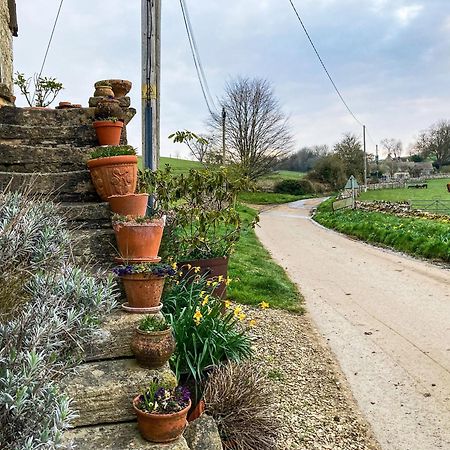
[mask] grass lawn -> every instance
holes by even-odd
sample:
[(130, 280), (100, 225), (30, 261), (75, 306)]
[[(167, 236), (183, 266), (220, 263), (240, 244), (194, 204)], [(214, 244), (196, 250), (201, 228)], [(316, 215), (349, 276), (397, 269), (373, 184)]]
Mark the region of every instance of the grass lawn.
[[(296, 312), (303, 312), (303, 299), (295, 284), (291, 282), (284, 270), (275, 262), (256, 236), (255, 231), (252, 229), (243, 231), (242, 236), (236, 247), (236, 251), (231, 255), (229, 266), (229, 276), (234, 280), (240, 280), (232, 282), (228, 289), (228, 297), (237, 302), (245, 304), (256, 305), (263, 301), (268, 302), (271, 307)], [(239, 210), (243, 217), (251, 220), (258, 212), (248, 207), (240, 206)]]
[(257, 205), (276, 204), (281, 204), (291, 202), (302, 199), (306, 198), (310, 198), (314, 195), (311, 194), (303, 195), (280, 194), (278, 193), (266, 192), (244, 192), (238, 195), (239, 200), (245, 203), (253, 204)]
[(433, 220), (418, 218), (406, 218), (384, 213), (363, 211), (359, 210), (354, 211), (350, 209), (332, 212), (331, 207), (332, 198), (320, 205), (314, 217), (316, 221), (325, 226), (365, 241), (389, 247), (416, 256), (450, 262), (450, 223), (443, 220)]
[(262, 180), (267, 180), (280, 181), (284, 179), (298, 179), (303, 178), (306, 174), (302, 172), (298, 172), (285, 170), (281, 170), (279, 171), (275, 171), (263, 177), (262, 176)]
[(450, 178), (440, 179), (428, 180), (428, 189), (410, 189), (406, 188), (402, 189), (386, 189), (369, 191), (362, 193), (359, 198), (361, 200), (383, 200), (396, 202), (401, 201), (426, 200), (433, 199), (450, 200), (450, 194), (447, 190), (446, 184), (450, 183)]

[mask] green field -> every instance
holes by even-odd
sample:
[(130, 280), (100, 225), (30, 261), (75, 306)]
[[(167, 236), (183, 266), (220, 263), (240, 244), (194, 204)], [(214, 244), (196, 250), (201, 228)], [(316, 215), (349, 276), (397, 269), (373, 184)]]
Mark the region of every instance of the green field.
[(245, 203), (257, 205), (282, 204), (287, 203), (306, 198), (310, 198), (313, 197), (313, 194), (300, 195), (282, 194), (270, 192), (261, 192), (258, 191), (254, 192), (242, 192), (238, 197), (239, 200)]
[(450, 183), (450, 178), (429, 180), (427, 189), (410, 189), (406, 188), (402, 189), (386, 189), (369, 191), (362, 193), (359, 198), (361, 200), (382, 200), (396, 202), (402, 201), (425, 200), (437, 199), (444, 200), (450, 200), (450, 194), (447, 190), (446, 184)]
[(306, 174), (302, 172), (298, 172), (283, 170), (279, 170), (281, 171), (275, 171), (261, 178), (263, 180), (280, 181), (284, 179), (298, 179), (303, 178)]
[(162, 168), (167, 164), (171, 166), (175, 173), (183, 173), (187, 172), (191, 169), (200, 169), (204, 167), (200, 162), (196, 161), (186, 160), (174, 158), (164, 157), (160, 157), (160, 167)]
[[(269, 253), (263, 246), (252, 229), (242, 231), (242, 236), (236, 247), (236, 251), (232, 254), (229, 264), (229, 276), (234, 280), (228, 290), (228, 297), (237, 302), (245, 304), (256, 305), (263, 301), (268, 302), (271, 307), (288, 310), (294, 312), (303, 312), (303, 299), (296, 286), (288, 277), (285, 271), (271, 257)], [(250, 220), (258, 213), (249, 207), (240, 206), (239, 210), (244, 219)]]

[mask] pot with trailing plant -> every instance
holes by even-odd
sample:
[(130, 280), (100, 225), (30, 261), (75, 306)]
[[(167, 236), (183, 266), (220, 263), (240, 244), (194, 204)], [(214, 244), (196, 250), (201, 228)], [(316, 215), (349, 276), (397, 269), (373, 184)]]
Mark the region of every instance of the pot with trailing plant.
[(187, 414), (191, 405), (190, 394), (187, 388), (179, 386), (173, 389), (154, 379), (146, 390), (136, 397), (133, 401), (133, 408), (137, 416), (138, 428), (143, 438), (151, 442), (160, 443), (167, 443), (177, 440), (183, 433), (187, 425)]
[[(250, 185), (249, 179), (234, 174), (225, 168), (214, 169), (192, 170), (187, 174), (174, 175), (168, 167), (161, 171), (152, 172), (148, 170), (140, 172), (139, 177), (146, 186), (154, 191), (163, 209), (172, 211), (172, 219), (168, 224), (168, 232), (162, 246), (162, 256), (167, 259), (171, 258), (178, 262), (181, 269), (189, 277), (201, 275), (220, 281), (215, 290), (215, 295), (225, 298), (228, 269), (228, 259), (240, 237), (242, 229), (253, 227), (257, 219), (244, 219), (237, 209), (237, 194)], [(192, 272), (192, 267), (199, 268)]]
[(159, 262), (161, 259), (158, 254), (165, 224), (165, 215), (156, 212), (151, 216), (130, 217), (114, 215), (112, 219), (118, 250), (120, 256), (116, 260), (122, 263)]
[(161, 307), (160, 302), (166, 277), (175, 275), (176, 272), (170, 265), (164, 264), (141, 263), (139, 264), (128, 264), (115, 267), (113, 271), (120, 279), (124, 287), (127, 299), (127, 303), (123, 304), (123, 308), (130, 312), (145, 313), (156, 313)]
[(131, 348), (136, 359), (141, 366), (153, 369), (157, 369), (163, 367), (169, 360), (175, 349), (175, 341), (172, 332), (171, 326), (163, 319), (154, 315), (150, 315), (142, 319), (135, 331), (131, 344)]
[(110, 146), (98, 147), (93, 150), (87, 163), (95, 189), (103, 201), (107, 201), (110, 196), (117, 195), (123, 195), (135, 193), (137, 182), (137, 161), (136, 150), (131, 146), (127, 146)]

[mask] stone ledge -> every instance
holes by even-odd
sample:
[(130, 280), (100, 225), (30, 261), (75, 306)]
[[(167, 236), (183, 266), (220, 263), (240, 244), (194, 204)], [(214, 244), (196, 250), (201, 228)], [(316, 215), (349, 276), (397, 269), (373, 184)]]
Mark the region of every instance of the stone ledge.
[(78, 368), (77, 373), (68, 380), (66, 390), (68, 396), (74, 400), (73, 406), (79, 415), (74, 421), (73, 426), (94, 425), (108, 423), (122, 422), (134, 420), (135, 416), (131, 403), (133, 398), (141, 391), (146, 388), (150, 380), (155, 376), (159, 376), (176, 386), (176, 379), (168, 365), (161, 369), (155, 370), (141, 368), (134, 359), (121, 359), (99, 362), (92, 362), (83, 364)]
[(80, 428), (68, 431), (64, 435), (65, 442), (73, 441), (78, 450), (190, 450), (183, 436), (175, 442), (167, 444), (157, 444), (148, 442), (142, 439), (139, 434), (136, 422), (124, 423), (91, 427)]
[(114, 232), (111, 228), (97, 229), (90, 229), (80, 228), (72, 230), (74, 244), (73, 245), (73, 253), (79, 263), (100, 264), (110, 266), (114, 264), (114, 257), (118, 256), (118, 252), (116, 248), (116, 242)]

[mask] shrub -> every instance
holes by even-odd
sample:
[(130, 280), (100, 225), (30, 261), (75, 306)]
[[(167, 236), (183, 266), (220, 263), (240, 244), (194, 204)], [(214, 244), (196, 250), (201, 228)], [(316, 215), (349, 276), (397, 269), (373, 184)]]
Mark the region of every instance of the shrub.
[(227, 442), (227, 448), (233, 450), (273, 450), (276, 446), (277, 435), (280, 424), (274, 415), (274, 397), (270, 389), (271, 384), (262, 367), (253, 362), (247, 361), (242, 363), (229, 363), (214, 369), (209, 376), (205, 386), (204, 395), (206, 410), (215, 420), (218, 426), (222, 439)]
[(345, 166), (342, 160), (338, 156), (333, 154), (334, 155), (329, 155), (322, 158), (316, 163), (314, 170), (307, 175), (307, 179), (316, 181), (327, 184), (333, 189), (342, 189), (345, 184), (347, 179), (346, 174)]
[(304, 179), (297, 180), (289, 179), (285, 179), (275, 184), (274, 188), (274, 192), (283, 194), (300, 195), (311, 194), (315, 193), (315, 189), (313, 184), (310, 180)]

